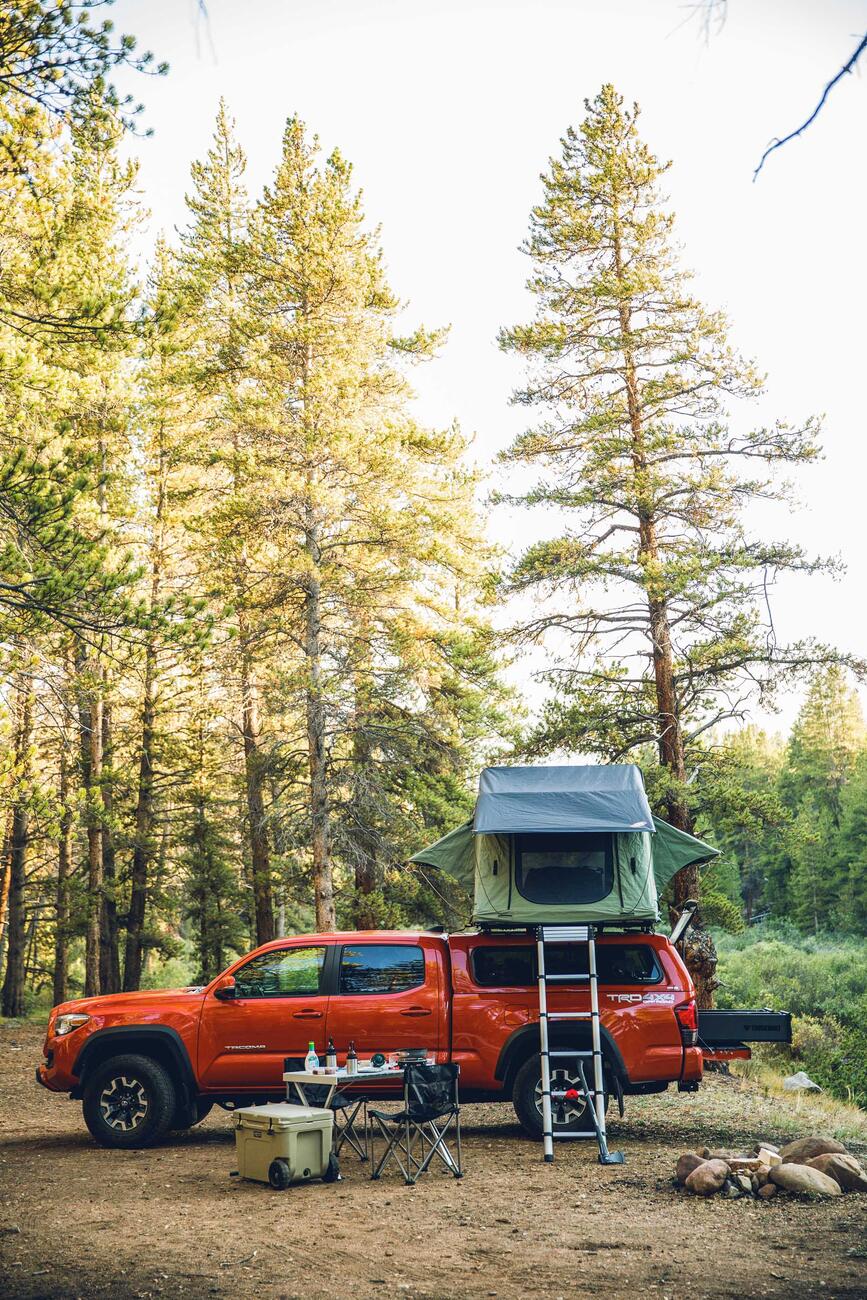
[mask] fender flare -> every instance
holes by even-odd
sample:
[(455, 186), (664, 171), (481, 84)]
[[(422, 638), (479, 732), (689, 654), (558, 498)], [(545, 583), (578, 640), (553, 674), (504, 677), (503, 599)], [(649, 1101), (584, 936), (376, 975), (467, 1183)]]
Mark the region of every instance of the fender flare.
[[(495, 1078), (507, 1085), (524, 1062), (539, 1051), (539, 1024), (535, 1021), (519, 1027), (512, 1032), (502, 1047), (495, 1071)], [(604, 1062), (622, 1084), (628, 1084), (629, 1078), (621, 1053), (608, 1030), (602, 1025), (601, 1036)], [(579, 1026), (563, 1024), (551, 1027), (551, 1046), (557, 1046), (574, 1042), (577, 1037), (590, 1043), (590, 1025), (585, 1022)]]
[(69, 1095), (77, 1099), (81, 1098), (89, 1069), (107, 1056), (122, 1052), (133, 1052), (140, 1048), (143, 1054), (148, 1054), (148, 1046), (159, 1045), (161, 1056), (167, 1058), (180, 1090), (179, 1100), (191, 1109), (199, 1091), (187, 1048), (179, 1033), (171, 1027), (154, 1025), (126, 1025), (103, 1028), (91, 1034), (81, 1048), (75, 1060), (72, 1071), (79, 1082)]

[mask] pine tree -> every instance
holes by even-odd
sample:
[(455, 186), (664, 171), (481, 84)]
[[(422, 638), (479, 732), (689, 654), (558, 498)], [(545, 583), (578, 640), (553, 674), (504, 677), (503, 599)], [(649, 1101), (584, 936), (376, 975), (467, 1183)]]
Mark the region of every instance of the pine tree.
[[(258, 943), (274, 938), (273, 886), (265, 802), (267, 767), (262, 741), (261, 686), (258, 655), (261, 638), (256, 616), (262, 600), (258, 592), (258, 560), (246, 521), (250, 499), (256, 488), (256, 458), (246, 417), (245, 381), (248, 377), (248, 352), (257, 327), (251, 314), (247, 289), (247, 249), (248, 199), (244, 185), (245, 157), (235, 140), (225, 103), (220, 103), (213, 144), (204, 162), (192, 165), (194, 190), (187, 200), (193, 222), (183, 236), (180, 263), (186, 312), (198, 323), (189, 354), (189, 381), (207, 402), (201, 442), (202, 459), (211, 476), (209, 509), (201, 521), (201, 537), (210, 550), (210, 560), (217, 593), (231, 605), (237, 635), (233, 669), (239, 698), (245, 770), (247, 817)], [(227, 523), (217, 538), (214, 530)]]
[[(400, 362), (430, 356), (441, 336), (420, 330), (406, 339), (394, 335), (398, 302), (385, 279), (377, 233), (368, 231), (350, 167), (336, 149), (323, 161), (300, 120), (291, 118), (285, 130), (282, 159), (252, 224), (250, 294), (265, 328), (252, 349), (254, 382), (246, 419), (258, 447), (259, 489), (245, 516), (270, 543), (258, 600), (283, 629), (288, 648), (279, 667), (283, 697), (303, 723), (311, 868), (318, 928), (335, 927), (335, 850), (352, 866), (361, 917), (388, 849), (382, 828), (396, 813), (395, 789), (379, 778), (381, 767), (404, 758), (431, 727), (437, 703), (460, 678), (460, 631), (468, 637), (486, 552), (473, 499), (475, 479), (461, 464), (467, 447), (458, 430), (438, 431), (421, 427), (408, 410), (411, 391)], [(467, 614), (455, 608), (455, 585), (466, 590)]]
[[(511, 499), (548, 509), (556, 535), (528, 547), (512, 573), (510, 590), (542, 596), (542, 609), (518, 630), (522, 639), (566, 644), (565, 659), (551, 676), (556, 690), (531, 745), (536, 752), (573, 748), (617, 761), (644, 744), (654, 744), (667, 780), (661, 806), (672, 824), (691, 831), (693, 819), (686, 783), (699, 737), (724, 719), (739, 715), (749, 695), (766, 698), (804, 664), (834, 656), (813, 644), (778, 646), (765, 611), (767, 583), (780, 571), (813, 571), (820, 566), (792, 545), (758, 540), (748, 535), (741, 513), (750, 499), (784, 496), (773, 472), (777, 466), (810, 462), (817, 454), (817, 423), (735, 432), (727, 423), (728, 400), (757, 396), (762, 384), (753, 367), (737, 357), (726, 341), (726, 321), (693, 298), (672, 246), (673, 217), (662, 209), (658, 183), (666, 170), (638, 136), (638, 114), (607, 84), (591, 104), (579, 130), (569, 129), (543, 180), (544, 197), (532, 214), (527, 251), (534, 265), (529, 287), (538, 302), (534, 321), (503, 331), (500, 343), (528, 361), (529, 381), (515, 400), (544, 411), (544, 421), (515, 441), (505, 460), (543, 470), (536, 487)], [(705, 1004), (713, 992), (713, 945), (695, 930), (691, 963)], [(698, 871), (687, 867), (674, 881), (674, 906), (699, 892)]]

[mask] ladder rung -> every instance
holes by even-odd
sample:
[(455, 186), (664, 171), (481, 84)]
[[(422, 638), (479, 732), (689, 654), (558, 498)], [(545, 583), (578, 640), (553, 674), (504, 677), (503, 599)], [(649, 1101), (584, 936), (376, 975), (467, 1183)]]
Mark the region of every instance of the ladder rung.
[(551, 1133), (554, 1140), (597, 1140), (597, 1135), (595, 1131), (589, 1132), (572, 1133), (566, 1132), (555, 1132)]
[(547, 1012), (547, 1019), (550, 1021), (557, 1021), (577, 1019), (591, 1019), (593, 1014), (591, 1011), (575, 1011), (573, 1012)]
[(587, 926), (564, 926), (560, 927), (541, 927), (541, 937), (544, 942), (588, 942), (591, 937), (591, 929)]
[(591, 978), (591, 974), (546, 974), (544, 977), (547, 982), (588, 982)]
[(548, 1052), (550, 1058), (565, 1058), (586, 1057), (590, 1057), (595, 1053), (588, 1049), (586, 1050), (552, 1050)]

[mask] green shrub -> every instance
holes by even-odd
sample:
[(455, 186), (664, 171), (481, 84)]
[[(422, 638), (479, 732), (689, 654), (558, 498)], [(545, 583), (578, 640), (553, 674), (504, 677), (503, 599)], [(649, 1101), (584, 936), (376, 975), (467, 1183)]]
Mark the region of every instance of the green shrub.
[(780, 1048), (774, 1055), (784, 1072), (800, 1068), (832, 1095), (867, 1108), (867, 960), (867, 941), (833, 936), (806, 937), (780, 927), (770, 931), (755, 928), (740, 936), (718, 935), (720, 989), (717, 1000), (720, 1007), (764, 1006), (793, 1013), (792, 1048)]

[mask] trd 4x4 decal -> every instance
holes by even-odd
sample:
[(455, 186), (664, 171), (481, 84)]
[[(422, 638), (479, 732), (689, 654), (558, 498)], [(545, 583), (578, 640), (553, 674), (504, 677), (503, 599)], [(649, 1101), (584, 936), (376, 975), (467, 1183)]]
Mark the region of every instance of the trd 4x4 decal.
[(656, 992), (648, 992), (646, 993), (606, 993), (607, 998), (616, 1003), (655, 1005), (673, 1005), (677, 997), (674, 993)]

